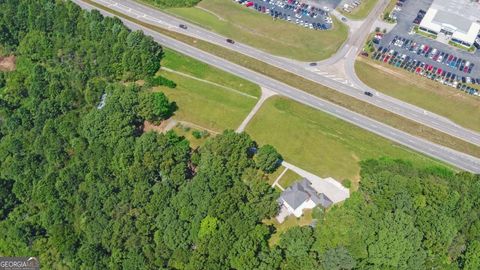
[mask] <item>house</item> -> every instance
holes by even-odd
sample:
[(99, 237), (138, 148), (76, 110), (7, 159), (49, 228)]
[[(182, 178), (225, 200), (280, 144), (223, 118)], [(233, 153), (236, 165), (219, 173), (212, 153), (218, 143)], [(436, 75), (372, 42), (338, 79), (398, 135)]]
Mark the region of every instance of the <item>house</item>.
[(301, 181), (297, 182), (283, 191), (280, 197), (277, 201), (281, 206), (281, 210), (279, 216), (277, 216), (277, 220), (281, 223), (285, 218), (287, 216), (291, 214), (295, 215), (296, 217), (300, 217), (305, 209), (311, 209), (319, 205), (326, 208), (333, 204), (332, 200), (329, 199), (324, 193), (320, 193), (312, 187), (312, 182), (305, 178), (304, 177)]

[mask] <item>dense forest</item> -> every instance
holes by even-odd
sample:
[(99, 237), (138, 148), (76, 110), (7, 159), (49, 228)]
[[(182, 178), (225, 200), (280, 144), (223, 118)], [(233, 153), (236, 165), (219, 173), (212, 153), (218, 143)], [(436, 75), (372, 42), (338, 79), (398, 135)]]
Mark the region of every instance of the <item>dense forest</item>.
[[(16, 56), (16, 71), (0, 73), (0, 256), (39, 256), (43, 269), (286, 269), (296, 270), (325, 269), (480, 269), (480, 176), (467, 173), (457, 173), (442, 167), (418, 168), (406, 162), (387, 159), (362, 161), (361, 186), (344, 204), (329, 209), (319, 217), (315, 226), (297, 227), (285, 231), (277, 245), (268, 245), (275, 228), (262, 222), (276, 215), (278, 193), (267, 184), (265, 173), (275, 171), (274, 163), (281, 157), (271, 146), (258, 147), (248, 134), (229, 131), (208, 139), (200, 148), (193, 150), (186, 139), (171, 132), (164, 134), (142, 131), (144, 120), (158, 122), (172, 115), (176, 105), (160, 92), (152, 92), (150, 86), (158, 84), (175, 87), (175, 83), (155, 76), (161, 62), (162, 48), (143, 33), (130, 31), (118, 19), (105, 18), (95, 11), (87, 13), (69, 1), (41, 0), (0, 0), (0, 44), (3, 54)], [(147, 81), (143, 86), (132, 83), (138, 80)]]
[(199, 3), (202, 0), (142, 0), (142, 1), (153, 5), (162, 8), (188, 7), (192, 7)]

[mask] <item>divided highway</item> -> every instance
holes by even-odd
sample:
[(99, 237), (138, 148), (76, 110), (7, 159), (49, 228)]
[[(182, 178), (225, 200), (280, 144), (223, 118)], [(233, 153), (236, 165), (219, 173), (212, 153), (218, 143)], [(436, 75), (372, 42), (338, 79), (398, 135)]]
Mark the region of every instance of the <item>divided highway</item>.
[[(338, 61), (345, 60), (347, 75), (355, 84), (337, 81), (308, 69), (308, 63), (301, 62), (272, 55), (253, 47), (237, 42), (233, 44), (227, 43), (225, 37), (188, 22), (132, 0), (91, 0), (109, 8), (150, 24), (162, 27), (206, 41), (235, 51), (295, 74), (340, 92), (422, 124), (474, 144), (480, 145), (480, 133), (470, 130), (459, 125), (446, 118), (386, 95), (380, 94), (370, 97), (364, 95), (364, 91), (372, 91), (372, 89), (360, 82), (354, 71), (353, 64), (358, 51), (376, 19), (389, 0), (380, 0), (373, 12), (365, 21), (361, 27), (353, 33), (338, 53), (330, 59), (319, 62), (320, 65), (331, 65)], [(177, 27), (181, 24), (189, 25), (187, 30)]]
[[(223, 59), (195, 48), (171, 38), (167, 37), (149, 29), (126, 20), (122, 19), (127, 26), (135, 30), (143, 30), (146, 34), (151, 36), (158, 42), (163, 45), (174, 49), (184, 54), (253, 82), (263, 87), (267, 88), (292, 99), (325, 112), (384, 137), (415, 150), (437, 159), (453, 165), (459, 168), (476, 173), (480, 173), (480, 159), (433, 143), (396, 129), (389, 126), (326, 101), (268, 77), (227, 61)], [(85, 9), (93, 9), (94, 7), (80, 0), (72, 0)], [(103, 10), (100, 10), (105, 16), (114, 16)], [(139, 17), (144, 16), (139, 13)]]

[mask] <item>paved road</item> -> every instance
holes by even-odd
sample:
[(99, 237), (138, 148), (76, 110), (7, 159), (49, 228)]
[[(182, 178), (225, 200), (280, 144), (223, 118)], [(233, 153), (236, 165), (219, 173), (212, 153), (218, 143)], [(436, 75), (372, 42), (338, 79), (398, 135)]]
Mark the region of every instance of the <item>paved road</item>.
[[(319, 63), (323, 65), (329, 65), (342, 59), (347, 59), (346, 69), (347, 75), (351, 82), (339, 81), (308, 69), (308, 64), (301, 62), (272, 55), (268, 53), (241, 43), (230, 44), (225, 42), (225, 37), (155, 9), (132, 0), (92, 0), (110, 8), (151, 24), (163, 27), (231, 49), (277, 67), (293, 73), (340, 92), (369, 103), (417, 122), (474, 144), (480, 145), (480, 134), (460, 126), (446, 118), (407, 103), (379, 93), (372, 98), (362, 94), (366, 91), (375, 91), (359, 81), (354, 71), (353, 61), (362, 45), (373, 24), (388, 3), (388, 0), (380, 0), (369, 17), (364, 22), (362, 26), (351, 35), (344, 46), (330, 59)], [(189, 25), (187, 30), (178, 27), (179, 23)], [(75, 0), (78, 4), (81, 0)]]
[[(228, 72), (256, 83), (262, 87), (274, 90), (278, 93), (314, 108), (321, 110), (341, 119), (415, 150), (460, 168), (471, 172), (480, 173), (480, 159), (471, 156), (436, 144), (401, 131), (367, 117), (348, 110), (342, 107), (324, 100), (266, 76), (255, 72), (190, 46), (171, 38), (167, 37), (149, 29), (126, 20), (123, 20), (126, 25), (132, 29), (136, 29), (143, 30), (146, 34), (151, 36), (158, 42), (163, 45), (174, 49), (182, 53), (197, 59)], [(93, 7), (79, 0), (72, 0), (86, 9), (92, 9)], [(101, 11), (103, 14), (113, 16), (104, 11)]]

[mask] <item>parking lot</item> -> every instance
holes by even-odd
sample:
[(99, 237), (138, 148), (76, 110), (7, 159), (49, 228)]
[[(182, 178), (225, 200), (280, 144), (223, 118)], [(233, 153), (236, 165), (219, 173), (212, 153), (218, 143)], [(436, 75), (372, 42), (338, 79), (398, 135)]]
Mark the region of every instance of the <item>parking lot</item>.
[(296, 24), (302, 27), (318, 30), (327, 30), (332, 28), (332, 20), (329, 14), (330, 9), (326, 6), (321, 8), (312, 6), (305, 3), (301, 3), (296, 0), (234, 0), (237, 2), (244, 5), (249, 8), (252, 8), (259, 12), (269, 15), (276, 19), (288, 21)]
[(397, 37), (403, 38), (411, 40), (411, 44), (415, 43), (420, 45), (428, 46), (431, 50), (431, 52), (436, 49), (435, 53), (452, 55), (458, 59), (461, 59), (474, 65), (470, 73), (466, 73), (459, 70), (460, 65), (454, 67), (448, 66), (441, 62), (444, 60), (442, 58), (439, 63), (437, 57), (434, 61), (430, 56), (418, 55), (416, 51), (404, 50), (398, 47), (398, 51), (405, 54), (410, 57), (417, 60), (449, 72), (457, 73), (458, 76), (463, 77), (480, 78), (480, 50), (473, 54), (465, 51), (420, 35), (411, 33), (412, 29), (415, 25), (414, 22), (420, 10), (427, 11), (433, 1), (434, 0), (406, 0), (397, 15), (397, 25), (387, 34), (383, 38), (376, 46), (377, 48), (381, 47), (389, 47), (393, 40)]
[(422, 16), (421, 10), (427, 11), (433, 0), (406, 0), (400, 8), (402, 9), (396, 13), (397, 21), (397, 25), (388, 33), (384, 35), (381, 39), (377, 40), (375, 45), (377, 52), (372, 55), (373, 59), (387, 63), (439, 82), (459, 89), (473, 95), (479, 95), (478, 90), (480, 83), (480, 52), (472, 53), (453, 47), (449, 45), (418, 34), (414, 33), (413, 29), (416, 25), (413, 21), (419, 22), (419, 15)]

